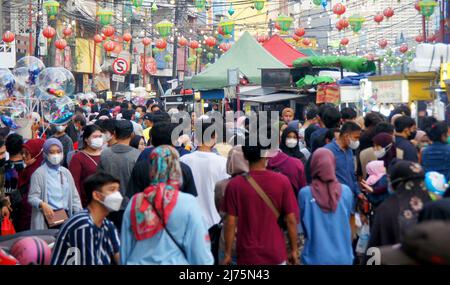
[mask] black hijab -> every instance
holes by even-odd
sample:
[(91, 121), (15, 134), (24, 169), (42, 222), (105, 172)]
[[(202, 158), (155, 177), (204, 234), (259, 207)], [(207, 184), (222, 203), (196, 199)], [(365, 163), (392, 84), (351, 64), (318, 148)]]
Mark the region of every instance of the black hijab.
[[(281, 150), (286, 154), (292, 157), (294, 157), (301, 160), (304, 164), (306, 163), (306, 159), (303, 153), (300, 151), (298, 142), (299, 138), (298, 132), (297, 128), (291, 127), (287, 127), (283, 132), (281, 136), (280, 146), (280, 150)], [(295, 133), (297, 140), (297, 144), (294, 148), (290, 148), (286, 145), (286, 141), (287, 137), (290, 133)]]

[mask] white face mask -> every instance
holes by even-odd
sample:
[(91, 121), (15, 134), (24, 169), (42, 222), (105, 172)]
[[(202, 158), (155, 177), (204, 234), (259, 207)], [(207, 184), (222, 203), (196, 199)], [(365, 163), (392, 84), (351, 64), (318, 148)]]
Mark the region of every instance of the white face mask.
[(48, 155), (48, 160), (52, 165), (56, 165), (55, 166), (60, 164), (63, 159), (63, 154), (61, 153), (59, 154), (52, 154)]
[(377, 150), (374, 151), (374, 155), (375, 155), (377, 159), (380, 159), (384, 157), (386, 153), (386, 151), (383, 147), (383, 149)]
[(56, 130), (59, 132), (61, 132), (65, 131), (66, 127), (67, 126), (56, 126)]
[(96, 138), (92, 138), (90, 142), (90, 146), (95, 149), (100, 149), (103, 145), (103, 137), (100, 137)]
[(358, 148), (360, 144), (360, 141), (358, 140), (355, 141), (355, 140), (350, 139), (350, 142), (349, 147), (353, 150), (359, 149)]
[(110, 211), (113, 212), (120, 210), (121, 205), (123, 200), (123, 197), (119, 191), (117, 191), (113, 193), (106, 196), (104, 200), (105, 201), (98, 201), (101, 203)]
[(293, 148), (297, 146), (298, 142), (296, 139), (292, 138), (288, 138), (287, 140), (286, 138), (286, 146), (289, 148)]

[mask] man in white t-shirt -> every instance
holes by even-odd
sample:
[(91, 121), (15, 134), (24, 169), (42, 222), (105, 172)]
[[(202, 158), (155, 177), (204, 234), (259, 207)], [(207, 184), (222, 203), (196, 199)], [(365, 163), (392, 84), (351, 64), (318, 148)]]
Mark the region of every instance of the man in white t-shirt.
[(199, 202), (205, 224), (209, 228), (220, 222), (220, 216), (215, 206), (214, 197), (214, 190), (217, 182), (229, 177), (226, 171), (226, 158), (223, 157), (211, 151), (215, 143), (215, 133), (209, 138), (205, 138), (205, 131), (213, 124), (203, 122), (201, 128), (203, 140), (199, 140), (199, 146), (195, 152), (183, 156), (179, 159), (191, 168), (198, 194), (197, 198)]

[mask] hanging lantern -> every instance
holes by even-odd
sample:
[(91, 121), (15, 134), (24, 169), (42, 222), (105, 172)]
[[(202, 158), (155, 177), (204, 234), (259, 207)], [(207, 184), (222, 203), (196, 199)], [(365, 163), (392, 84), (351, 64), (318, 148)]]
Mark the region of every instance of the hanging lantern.
[(56, 35), (56, 31), (53, 27), (49, 26), (45, 27), (47, 28), (44, 28), (43, 32), (43, 36), (49, 41)]
[(194, 6), (200, 11), (202, 11), (204, 9), (206, 2), (206, 0), (194, 0)]
[(231, 44), (229, 43), (221, 43), (219, 46), (220, 49), (224, 52), (228, 51), (231, 47)]
[(193, 64), (197, 61), (197, 57), (195, 56), (190, 56), (187, 60), (188, 65), (192, 65)]
[(67, 27), (63, 29), (63, 33), (65, 37), (70, 37), (72, 35), (73, 31), (70, 27)]
[(128, 43), (129, 42), (132, 40), (132, 35), (129, 33), (125, 33), (123, 36), (123, 40)]
[(138, 9), (142, 6), (143, 2), (143, 0), (131, 0), (133, 6), (137, 9)]
[(225, 35), (221, 26), (219, 26), (217, 30), (220, 35), (225, 36)]
[(305, 34), (306, 33), (304, 28), (297, 28), (295, 31), (295, 35), (299, 37), (303, 37)]
[(424, 39), (422, 35), (419, 35), (415, 37), (415, 41), (418, 43), (420, 43), (424, 41)]
[(338, 31), (340, 31), (344, 29), (340, 22), (338, 22), (340, 21), (336, 22), (335, 26)]
[(188, 43), (188, 41), (183, 37), (181, 37), (178, 41), (178, 45), (181, 47), (185, 47)]
[(210, 60), (212, 60), (214, 58), (214, 54), (212, 52), (208, 52), (207, 54), (207, 58)]
[(342, 29), (347, 29), (349, 26), (349, 21), (345, 18), (343, 18), (339, 20), (338, 23), (340, 23), (340, 25), (344, 28)]
[(163, 39), (158, 39), (155, 43), (155, 47), (159, 49), (159, 50), (163, 50), (166, 49), (167, 46), (167, 42)]
[(355, 14), (350, 17), (349, 18), (348, 20), (352, 30), (354, 33), (358, 33), (362, 28), (363, 23), (365, 22), (365, 18), (359, 15), (359, 14)]
[(102, 36), (98, 34), (97, 33), (94, 37), (94, 41), (96, 44), (100, 43), (104, 40)]
[(164, 61), (168, 63), (168, 62), (172, 61), (172, 56), (168, 54), (164, 56)]
[(67, 44), (66, 40), (62, 39), (59, 39), (55, 41), (55, 47), (59, 50), (64, 50), (66, 48)]
[(403, 44), (399, 49), (400, 52), (404, 54), (405, 53), (408, 51), (408, 46), (405, 44)]
[(111, 26), (105, 26), (102, 30), (103, 35), (106, 37), (111, 37), (113, 36), (115, 32), (115, 28)]
[(378, 14), (374, 16), (374, 21), (378, 24), (379, 24), (384, 20), (384, 16), (380, 13), (376, 13)]
[(198, 41), (194, 40), (189, 43), (189, 47), (192, 49), (196, 49), (200, 47), (200, 45)]
[(321, 6), (322, 4), (322, 0), (313, 0), (313, 4), (317, 6)]
[(103, 44), (103, 47), (107, 53), (111, 52), (115, 50), (115, 43), (113, 41), (109, 40), (107, 41)]
[(15, 39), (15, 34), (10, 31), (6, 31), (3, 35), (2, 39), (3, 41), (4, 42), (8, 44), (14, 41)]
[(155, 46), (152, 50), (153, 55), (157, 54), (158, 53), (162, 51), (156, 47)]
[(276, 19), (276, 23), (278, 23), (282, 32), (283, 33), (287, 33), (289, 30), (293, 21), (293, 18), (288, 16), (281, 15)]
[(43, 6), (47, 13), (47, 15), (50, 20), (54, 20), (59, 11), (59, 6), (60, 6), (59, 2), (55, 1), (46, 1), (43, 5)]
[(418, 4), (420, 8), (420, 13), (427, 19), (429, 19), (430, 16), (433, 15), (435, 8), (438, 4), (436, 1), (432, 0), (420, 0)]
[(213, 48), (217, 43), (216, 39), (213, 37), (208, 37), (205, 42), (206, 44), (209, 48)]
[(165, 38), (171, 33), (171, 29), (172, 29), (173, 25), (172, 23), (166, 20), (163, 20), (155, 25), (156, 28), (158, 32), (161, 36), (161, 37)]
[(201, 54), (203, 51), (204, 50), (200, 47), (199, 47), (195, 50), (197, 54)]
[(230, 3), (230, 8), (229, 6), (228, 12), (229, 16), (232, 16), (235, 12), (235, 10), (233, 8), (232, 3)]
[(99, 17), (100, 23), (104, 26), (111, 24), (112, 20), (113, 12), (108, 10), (101, 10), (97, 12), (97, 16)]
[(347, 46), (349, 43), (349, 39), (347, 38), (343, 38), (342, 40), (341, 38), (340, 45), (345, 46)]
[(415, 3), (415, 8), (420, 14), (421, 10), (420, 5), (419, 6), (419, 1)]
[(277, 30), (281, 30), (281, 26), (277, 23), (275, 23), (274, 26)]
[(263, 0), (253, 0), (254, 6), (257, 11), (260, 12), (264, 9), (265, 3), (267, 1)]
[(295, 34), (291, 37), (295, 40), (294, 41), (298, 42), (301, 38), (302, 37), (300, 37)]
[(156, 13), (158, 11), (158, 7), (156, 3), (156, 0), (155, 0), (152, 5), (151, 7), (151, 11), (152, 13)]
[(302, 44), (305, 46), (310, 46), (311, 44), (311, 40), (307, 38), (305, 38), (302, 40)]
[(231, 36), (231, 35), (234, 31), (235, 22), (233, 20), (229, 19), (224, 19), (226, 20), (223, 20), (218, 24), (222, 29), (224, 36), (227, 37)]
[(387, 47), (388, 43), (388, 41), (384, 39), (380, 40), (379, 43), (378, 41), (379, 47), (383, 49)]
[(338, 3), (334, 5), (332, 11), (333, 9), (333, 13), (337, 15), (338, 18), (345, 13), (346, 9), (345, 5), (341, 4), (342, 3)]
[(394, 16), (394, 11), (391, 7), (389, 7), (387, 8), (383, 11), (384, 16), (388, 19), (387, 20), (393, 16)]
[(437, 39), (437, 35), (435, 34), (427, 37), (427, 42), (431, 42), (431, 43), (436, 41)]
[(151, 39), (150, 39), (146, 37), (144, 38), (143, 38), (142, 42), (144, 46), (147, 46), (151, 44)]

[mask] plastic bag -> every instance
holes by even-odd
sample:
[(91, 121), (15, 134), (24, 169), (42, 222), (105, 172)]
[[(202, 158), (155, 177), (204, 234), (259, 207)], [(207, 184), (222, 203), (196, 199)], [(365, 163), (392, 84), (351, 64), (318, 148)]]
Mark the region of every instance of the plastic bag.
[(368, 224), (363, 224), (358, 235), (359, 235), (359, 238), (356, 247), (356, 252), (361, 254), (365, 254), (369, 242), (370, 234), (370, 228)]
[(1, 235), (3, 236), (15, 234), (16, 232), (14, 228), (13, 224), (9, 218), (10, 217), (4, 217), (1, 226)]

